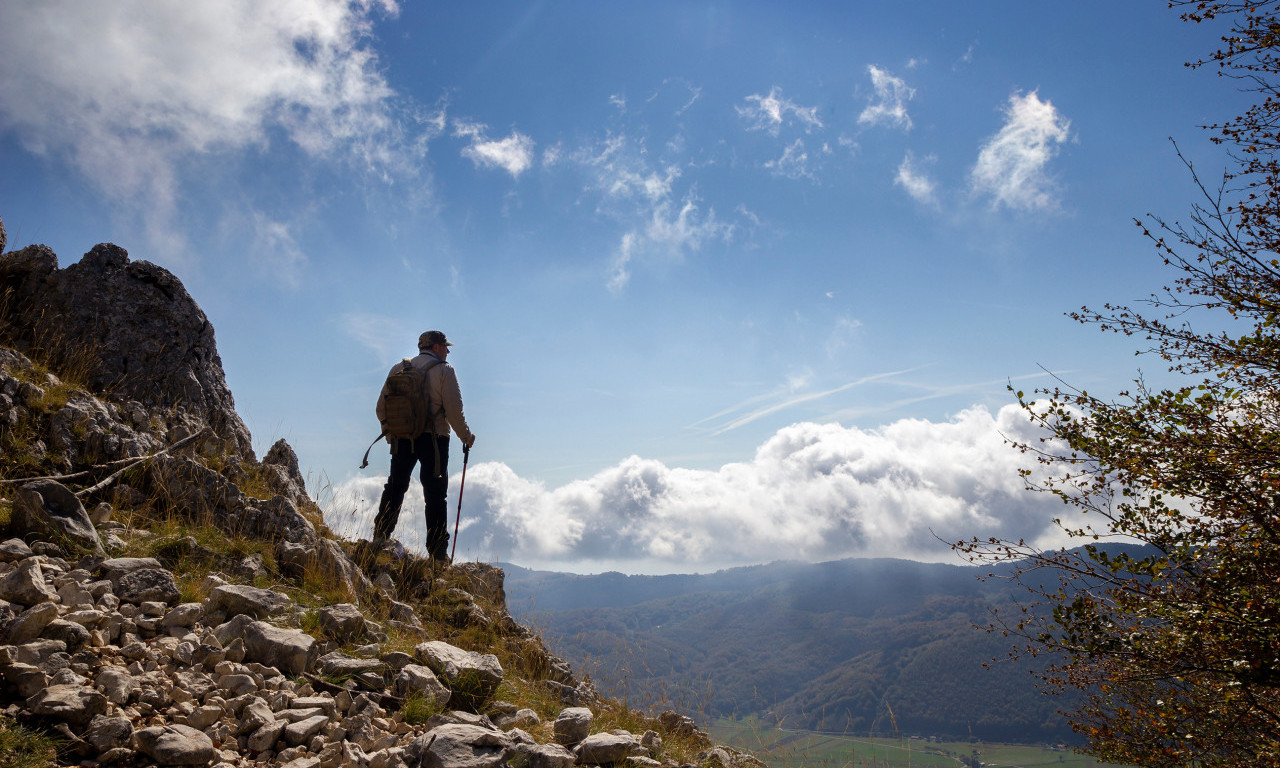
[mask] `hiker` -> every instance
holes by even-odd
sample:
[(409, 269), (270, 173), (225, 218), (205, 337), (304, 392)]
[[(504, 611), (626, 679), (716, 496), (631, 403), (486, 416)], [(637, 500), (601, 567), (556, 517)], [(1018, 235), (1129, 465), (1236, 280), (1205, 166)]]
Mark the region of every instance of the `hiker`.
[[(448, 559), (447, 503), (449, 432), (450, 426), (468, 450), (476, 439), (465, 421), (460, 390), (455, 371), (446, 361), (451, 344), (442, 331), (432, 330), (421, 334), (418, 344), (420, 354), (408, 361), (413, 368), (426, 371), (426, 393), (428, 408), (425, 431), (412, 439), (387, 437), (391, 447), (390, 473), (380, 500), (374, 526), (374, 545), (384, 545), (394, 531), (415, 463), (420, 463), (419, 476), (424, 489), (428, 555), (441, 563)], [(383, 419), (383, 397), (378, 402), (378, 418)], [(398, 363), (391, 373), (403, 365)]]

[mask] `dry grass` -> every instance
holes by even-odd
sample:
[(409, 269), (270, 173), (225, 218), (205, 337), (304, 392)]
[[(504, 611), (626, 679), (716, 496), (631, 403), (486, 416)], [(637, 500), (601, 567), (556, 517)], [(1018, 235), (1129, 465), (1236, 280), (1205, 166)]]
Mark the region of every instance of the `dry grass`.
[(24, 727), (8, 717), (0, 715), (0, 764), (8, 768), (51, 768), (58, 764), (58, 749), (60, 741), (41, 732)]

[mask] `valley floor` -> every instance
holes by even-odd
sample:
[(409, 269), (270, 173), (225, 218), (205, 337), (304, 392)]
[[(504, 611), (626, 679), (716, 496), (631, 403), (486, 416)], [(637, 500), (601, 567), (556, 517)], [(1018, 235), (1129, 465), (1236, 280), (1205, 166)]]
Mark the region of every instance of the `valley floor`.
[(822, 732), (775, 728), (753, 719), (720, 719), (711, 724), (710, 731), (714, 741), (752, 752), (772, 768), (957, 768), (971, 763), (975, 755), (983, 766), (1007, 768), (1124, 768), (1063, 748), (1047, 745), (1029, 745), (983, 742), (932, 742), (922, 738), (895, 738), (865, 737), (847, 733)]

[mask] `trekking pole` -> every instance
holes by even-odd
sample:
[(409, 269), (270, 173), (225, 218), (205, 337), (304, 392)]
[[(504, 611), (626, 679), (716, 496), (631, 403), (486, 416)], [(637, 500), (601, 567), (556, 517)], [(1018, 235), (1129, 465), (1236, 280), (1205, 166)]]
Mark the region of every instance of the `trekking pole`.
[(452, 563), (456, 549), (461, 510), (463, 489), (465, 485), (465, 478), (469, 454), (470, 446), (463, 446), (464, 458), (464, 462), (462, 474), (460, 482), (457, 511), (455, 519), (455, 528), (453, 542), (449, 559)]

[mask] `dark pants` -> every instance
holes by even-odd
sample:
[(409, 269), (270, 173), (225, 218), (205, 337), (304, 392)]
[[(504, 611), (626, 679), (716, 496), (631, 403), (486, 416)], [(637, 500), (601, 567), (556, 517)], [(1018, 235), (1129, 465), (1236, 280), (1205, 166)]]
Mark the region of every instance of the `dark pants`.
[(414, 465), (420, 463), (419, 476), (424, 490), (427, 534), (427, 549), (430, 556), (441, 559), (448, 555), (447, 500), (449, 436), (426, 433), (413, 440), (397, 439), (392, 446), (390, 474), (380, 500), (374, 528), (375, 541), (390, 539), (396, 527), (404, 496), (409, 486)]

